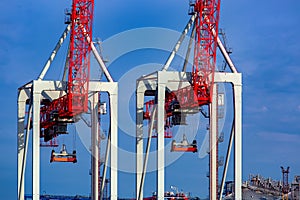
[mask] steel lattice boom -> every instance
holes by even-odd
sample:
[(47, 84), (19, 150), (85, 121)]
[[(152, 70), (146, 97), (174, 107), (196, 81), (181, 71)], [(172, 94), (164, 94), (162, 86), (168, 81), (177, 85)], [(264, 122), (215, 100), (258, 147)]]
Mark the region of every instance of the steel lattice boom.
[(193, 14), (196, 13), (197, 15), (195, 21), (196, 32), (195, 37), (194, 59), (192, 75), (193, 78), (192, 81), (194, 92), (197, 97), (199, 105), (205, 105), (210, 103), (212, 99), (212, 93), (213, 87), (216, 58), (217, 39), (218, 33), (218, 27), (220, 7), (220, 0), (198, 0), (191, 3)]
[[(195, 15), (194, 27), (195, 25), (194, 52), (191, 86), (180, 88), (176, 91), (166, 92), (165, 109), (166, 113), (166, 117), (170, 117), (174, 118), (178, 113), (174, 113), (171, 109), (169, 109), (174, 99), (179, 103), (181, 109), (188, 109), (210, 104), (212, 100), (214, 77), (216, 66), (217, 37), (218, 35), (218, 26), (220, 7), (220, 0), (190, 0), (190, 15)], [(144, 119), (150, 120), (150, 110), (148, 106), (154, 103), (150, 101), (145, 104), (146, 108), (144, 115)], [(175, 123), (172, 125), (177, 125), (181, 123)], [(165, 125), (169, 128), (169, 123)]]
[(69, 63), (68, 86), (68, 110), (73, 116), (87, 111), (88, 107), (87, 103), (88, 101), (88, 85), (89, 81), (90, 61), (90, 54), (91, 48), (89, 43), (86, 38), (86, 34), (92, 39), (92, 27), (94, 4), (94, 0), (74, 0), (73, 2), (71, 19), (72, 21), (71, 33), (70, 44), (70, 59)]
[[(41, 109), (41, 128), (48, 129), (52, 129), (59, 122), (72, 122), (74, 116), (78, 115), (88, 110), (88, 88), (90, 68), (90, 57), (91, 47), (87, 37), (92, 38), (92, 28), (94, 4), (94, 0), (73, 0), (72, 10), (70, 14), (71, 31), (70, 40), (70, 47), (68, 69), (67, 94), (59, 98), (45, 104)], [(50, 139), (58, 135), (55, 132), (45, 140)]]

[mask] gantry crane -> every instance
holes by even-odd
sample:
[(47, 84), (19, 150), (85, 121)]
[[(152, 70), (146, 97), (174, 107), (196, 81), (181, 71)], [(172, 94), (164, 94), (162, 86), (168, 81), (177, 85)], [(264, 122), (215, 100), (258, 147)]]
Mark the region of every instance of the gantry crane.
[[(19, 88), (18, 103), (18, 200), (24, 200), (24, 195), (25, 171), (29, 137), (32, 134), (32, 194), (33, 200), (38, 200), (40, 196), (40, 137), (44, 138), (46, 142), (56, 138), (60, 134), (66, 133), (68, 123), (74, 123), (79, 119), (81, 114), (90, 110), (91, 116), (92, 178), (92, 199), (99, 199), (99, 180), (101, 182), (99, 170), (99, 123), (98, 119), (99, 109), (99, 92), (106, 92), (109, 94), (110, 118), (110, 128), (107, 153), (108, 151), (110, 155), (110, 166), (111, 198), (117, 200), (117, 110), (118, 84), (114, 82), (103, 61), (96, 49), (92, 41), (92, 28), (94, 4), (94, 0), (73, 0), (71, 12), (67, 12), (66, 28), (51, 54), (38, 78), (24, 85)], [(58, 51), (65, 40), (70, 31), (69, 55), (68, 55), (64, 74), (67, 74), (67, 80), (59, 81), (43, 80)], [(92, 51), (108, 82), (90, 81), (90, 54)], [(63, 146), (62, 153), (51, 152), (51, 162), (77, 162), (75, 151), (72, 155), (67, 153), (65, 146)], [(108, 158), (105, 162), (105, 169), (107, 168), (108, 162)], [(101, 184), (101, 189), (104, 189), (104, 180)]]
[[(142, 200), (143, 196), (143, 190), (153, 130), (156, 130), (155, 137), (157, 140), (157, 198), (162, 200), (164, 198), (165, 172), (165, 143), (164, 138), (169, 138), (173, 136), (167, 129), (173, 126), (185, 124), (185, 116), (188, 114), (194, 114), (202, 111), (201, 106), (209, 106), (209, 141), (210, 147), (209, 158), (209, 177), (210, 199), (221, 199), (224, 182), (226, 177), (232, 144), (234, 138), (235, 154), (234, 174), (235, 176), (235, 199), (241, 199), (241, 108), (241, 74), (238, 73), (225, 48), (218, 36), (218, 30), (220, 6), (220, 0), (190, 0), (189, 5), (189, 13), (191, 17), (169, 56), (161, 71), (157, 71), (148, 75), (145, 75), (138, 79), (136, 96), (137, 100), (136, 127), (136, 199)], [(219, 138), (218, 122), (217, 83), (231, 83), (233, 87), (234, 109), (234, 118), (228, 148), (220, 190), (218, 186), (218, 136)], [(185, 37), (192, 28), (189, 44), (184, 64), (181, 72), (169, 71), (168, 70)], [(230, 68), (231, 72), (216, 72), (216, 62), (217, 46), (219, 48)], [(177, 147), (176, 142), (172, 141), (172, 151), (197, 152), (196, 142), (190, 144), (184, 139)], [(147, 144), (145, 155), (144, 156), (143, 137), (143, 120), (148, 120), (149, 124)], [(194, 54), (191, 72), (186, 72), (187, 64), (194, 43)], [(144, 96), (154, 96), (154, 99), (144, 103)], [(175, 108), (171, 109), (176, 100)], [(182, 148), (184, 143), (186, 148)]]
[(73, 0), (72, 10), (71, 13), (67, 13), (71, 17), (65, 22), (71, 25), (69, 50), (68, 67), (67, 93), (64, 95), (50, 102), (46, 102), (44, 106), (41, 107), (41, 116), (40, 123), (43, 130), (43, 136), (45, 141), (51, 140), (59, 134), (61, 129), (66, 126), (66, 123), (75, 121), (76, 116), (77, 116), (88, 111), (88, 96), (90, 64), (90, 56), (91, 48), (90, 41), (87, 40), (86, 37), (92, 38), (92, 26), (93, 20), (94, 0)]

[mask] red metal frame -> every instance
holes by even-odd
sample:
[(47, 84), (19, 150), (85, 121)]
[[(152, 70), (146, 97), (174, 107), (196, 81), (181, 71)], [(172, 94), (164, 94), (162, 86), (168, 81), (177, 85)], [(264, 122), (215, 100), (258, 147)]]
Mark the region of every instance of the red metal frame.
[(67, 153), (65, 145), (63, 143), (63, 147), (60, 153), (55, 153), (55, 152), (53, 149), (51, 152), (50, 163), (55, 162), (71, 162), (76, 163), (77, 161), (76, 151), (72, 151), (74, 152), (71, 154)]
[[(194, 11), (197, 15), (195, 22), (196, 33), (195, 36), (194, 61), (192, 73), (192, 83), (194, 90), (195, 95), (196, 95), (198, 100), (199, 106), (204, 105), (211, 103), (212, 99), (214, 78), (214, 74), (216, 66), (216, 53), (217, 43), (218, 27), (220, 7), (220, 0), (197, 0), (194, 5)], [(211, 30), (214, 29), (215, 33)]]
[(56, 138), (53, 138), (53, 139), (47, 142), (41, 141), (40, 142), (40, 147), (58, 147), (59, 146), (57, 141)]
[[(195, 95), (193, 87), (189, 86), (179, 89), (179, 90), (168, 93), (166, 93), (165, 101), (165, 105), (166, 117), (170, 117), (173, 115), (171, 111), (169, 109), (170, 105), (173, 100), (173, 99), (177, 99), (180, 104), (181, 108), (181, 109), (185, 109), (194, 108), (199, 106), (197, 96)], [(143, 115), (143, 119), (146, 120), (150, 120), (151, 114), (151, 112), (155, 103), (154, 104), (154, 100), (151, 100), (145, 103), (145, 110)]]
[(198, 147), (187, 146), (189, 147), (183, 146), (172, 146), (171, 151), (174, 152), (191, 152), (196, 153), (198, 151), (197, 148)]
[(77, 160), (76, 156), (54, 156), (52, 155), (50, 159), (50, 163), (55, 162), (69, 162), (76, 163), (77, 161)]
[(150, 120), (151, 116), (151, 113), (153, 109), (154, 104), (154, 100), (151, 100), (145, 103), (145, 110), (143, 114), (143, 119)]
[[(197, 98), (194, 94), (194, 90), (191, 86), (189, 87), (182, 88), (176, 91), (168, 93), (166, 93), (165, 100), (165, 129), (166, 127), (165, 134), (165, 138), (172, 138), (172, 133), (170, 127), (172, 126), (171, 121), (171, 117), (174, 115), (172, 110), (170, 110), (170, 106), (174, 100), (175, 99), (179, 102), (181, 110), (182, 109), (188, 109), (196, 107), (199, 107)], [(153, 107), (155, 103), (154, 99), (149, 101), (145, 103), (145, 108), (143, 116), (144, 121), (145, 120), (150, 120)]]
[(67, 95), (69, 100), (68, 103), (68, 108), (69, 112), (71, 112), (73, 116), (87, 111), (88, 107), (88, 87), (89, 83), (90, 63), (90, 55), (91, 47), (89, 43), (86, 38), (86, 34), (92, 39), (92, 27), (94, 4), (94, 0), (73, 0), (72, 13), (71, 18), (72, 22), (70, 42), (70, 58), (69, 62), (68, 85), (68, 90)]
[(184, 133), (183, 137), (183, 139), (180, 143), (176, 143), (176, 141), (174, 140), (172, 141), (171, 148), (171, 152), (192, 152), (194, 153), (198, 151), (197, 147), (197, 143), (194, 139), (192, 143), (188, 143), (187, 139)]
[(58, 123), (56, 118), (55, 120), (50, 116), (55, 112), (57, 113), (59, 119), (70, 119), (77, 115), (88, 111), (88, 89), (89, 85), (90, 63), (90, 54), (91, 48), (89, 43), (86, 38), (86, 34), (92, 39), (92, 28), (94, 4), (94, 0), (73, 0), (71, 18), (71, 22), (70, 47), (68, 76), (67, 89), (67, 94), (41, 107), (41, 119), (40, 117), (41, 128), (49, 128)]
[[(195, 36), (194, 61), (192, 71), (192, 86), (181, 88), (174, 92), (166, 93), (165, 102), (165, 118), (166, 122), (165, 127), (170, 128), (169, 119), (175, 114), (170, 108), (170, 106), (174, 100), (178, 101), (180, 105), (180, 109), (190, 109), (209, 104), (212, 100), (214, 76), (216, 65), (216, 51), (217, 45), (218, 27), (220, 7), (220, 0), (196, 0), (195, 2), (190, 4), (193, 10), (192, 14), (196, 14), (195, 24), (196, 32)], [(155, 102), (153, 99), (145, 103), (144, 120), (150, 120), (153, 107)], [(176, 151), (196, 151), (196, 148), (182, 147), (174, 147)]]
[(50, 162), (71, 162), (76, 163), (77, 161), (76, 156), (75, 158), (73, 157), (54, 157), (52, 158), (51, 158)]
[[(152, 117), (151, 115), (155, 102), (154, 100), (151, 100), (145, 103), (145, 110), (143, 114), (143, 119), (146, 120), (150, 121), (151, 117)], [(164, 137), (167, 138), (172, 138), (173, 136), (172, 131), (170, 127), (170, 123), (168, 119), (165, 120), (167, 120), (165, 126)], [(157, 132), (155, 132), (152, 137), (155, 138), (157, 138)], [(154, 129), (155, 130), (156, 130), (155, 126)]]

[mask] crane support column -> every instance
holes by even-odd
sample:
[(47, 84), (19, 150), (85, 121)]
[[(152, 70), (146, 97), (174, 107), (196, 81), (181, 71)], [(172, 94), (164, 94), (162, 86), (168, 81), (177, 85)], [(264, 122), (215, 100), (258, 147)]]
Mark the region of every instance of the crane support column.
[(18, 150), (17, 148), (18, 154), (18, 198), (21, 197), (20, 200), (24, 200), (24, 178), (23, 173), (25, 170), (23, 165), (23, 161), (25, 153), (25, 142), (24, 131), (25, 125), (24, 127), (25, 111), (25, 102), (20, 102), (19, 100), (18, 105), (18, 142)]
[[(111, 164), (111, 170), (110, 174), (111, 182), (111, 200), (117, 200), (118, 198), (118, 84), (114, 83), (113, 87), (111, 87), (109, 91), (108, 91), (110, 99), (110, 107), (111, 127)], [(110, 82), (109, 84), (113, 84), (113, 83)]]
[[(110, 106), (110, 119), (111, 123), (110, 126), (110, 139), (108, 147), (110, 146), (110, 185), (111, 185), (110, 194), (111, 200), (117, 200), (118, 194), (118, 83), (116, 82), (102, 82), (90, 81), (89, 86), (89, 92), (106, 92), (109, 94)], [(94, 176), (98, 175), (99, 174), (94, 174)], [(103, 174), (103, 177), (107, 176)], [(107, 160), (104, 162), (107, 163)]]
[[(157, 81), (149, 80), (145, 81), (143, 76), (141, 78), (137, 80), (136, 87), (136, 142), (136, 199), (141, 200), (143, 200), (143, 189), (145, 177), (147, 173), (147, 164), (149, 153), (147, 156), (147, 151), (146, 149), (146, 153), (144, 153), (143, 138), (143, 131), (144, 109), (143, 111), (144, 105), (144, 97), (147, 90), (152, 91), (154, 91), (157, 87)], [(147, 149), (149, 150), (148, 148), (150, 148), (149, 138), (148, 138)], [(153, 116), (155, 116), (154, 112), (151, 112), (151, 118), (154, 119)], [(156, 77), (157, 73), (153, 74), (152, 74), (154, 79), (156, 79), (154, 77)], [(150, 126), (150, 130), (147, 131), (151, 131), (151, 127)]]
[(165, 73), (163, 72), (158, 71), (157, 74), (158, 83), (157, 84), (157, 199), (160, 200), (164, 200), (164, 192), (165, 168), (164, 147), (164, 132), (165, 112), (165, 92), (166, 86)]
[(91, 154), (92, 163), (92, 178), (91, 176), (92, 182), (92, 200), (98, 200), (99, 193), (98, 189), (99, 169), (98, 165), (99, 153), (99, 148), (98, 144), (99, 138), (99, 131), (98, 112), (98, 93), (95, 93), (92, 95), (91, 102), (92, 100), (91, 107), (92, 122), (91, 133), (92, 155)]
[(33, 120), (32, 129), (32, 199), (35, 200), (39, 200), (40, 198), (40, 107), (41, 95), (42, 89), (41, 91), (40, 85), (41, 81), (33, 81), (33, 87), (32, 91), (33, 101), (33, 117), (32, 122)]
[(215, 145), (218, 145), (217, 140), (217, 134), (218, 136), (217, 129), (217, 125), (218, 127), (217, 120), (217, 85), (215, 82), (213, 90), (212, 102), (210, 105), (210, 141), (210, 151), (209, 155), (210, 159), (210, 174), (209, 178), (210, 186), (210, 199), (212, 200), (216, 200), (217, 198), (218, 185), (217, 180), (217, 173), (216, 175), (217, 167), (217, 146)]
[(18, 137), (17, 141), (18, 145), (17, 144), (18, 160), (18, 199), (20, 200), (24, 200), (24, 181), (25, 163), (26, 165), (25, 158), (26, 153), (25, 150), (25, 131), (24, 133), (25, 127), (25, 120), (26, 104), (26, 100), (29, 98), (24, 90), (19, 90), (18, 105)]
[(240, 73), (216, 73), (215, 76), (215, 82), (230, 83), (232, 84), (233, 90), (233, 95), (234, 117), (234, 151), (234, 179), (235, 187), (234, 189), (235, 199), (242, 199), (242, 74)]
[(242, 86), (241, 81), (239, 82), (235, 82), (233, 83), (234, 101), (234, 113), (235, 127), (234, 132), (235, 130), (235, 136), (234, 141), (235, 139), (235, 146), (234, 153), (235, 155), (234, 160), (234, 164), (235, 184), (235, 199), (242, 199)]
[(145, 88), (143, 82), (137, 82), (136, 99), (136, 192), (136, 199), (138, 200), (142, 200), (143, 198), (143, 192), (139, 193), (138, 191), (143, 191), (143, 188), (139, 188), (141, 187), (141, 182), (143, 167), (143, 158), (144, 160), (143, 153), (143, 118), (144, 98)]

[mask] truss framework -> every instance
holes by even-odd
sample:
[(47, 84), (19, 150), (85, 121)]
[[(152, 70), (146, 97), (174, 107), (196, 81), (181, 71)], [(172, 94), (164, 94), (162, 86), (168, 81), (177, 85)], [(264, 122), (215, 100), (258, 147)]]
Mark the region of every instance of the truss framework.
[[(213, 80), (212, 85), (212, 98), (209, 104), (210, 116), (210, 149), (209, 158), (210, 173), (209, 177), (210, 199), (221, 199), (222, 195), (217, 194), (222, 194), (223, 188), (226, 178), (233, 141), (234, 139), (234, 170), (235, 192), (235, 199), (242, 199), (242, 109), (242, 74), (238, 73), (228, 53), (218, 36), (216, 36), (216, 41), (222, 55), (229, 66), (231, 72), (215, 72), (213, 77), (208, 77), (209, 80)], [(157, 175), (157, 198), (163, 200), (165, 188), (165, 165), (164, 150), (165, 152), (164, 138), (165, 116), (167, 115), (165, 107), (167, 99), (166, 96), (166, 89), (173, 91), (183, 91), (187, 87), (191, 87), (190, 78), (193, 72), (181, 72), (167, 71), (185, 37), (195, 20), (196, 14), (193, 14), (173, 49), (164, 66), (161, 71), (157, 71), (144, 76), (137, 80), (136, 91), (136, 199), (143, 200), (143, 190), (149, 154), (150, 145), (151, 141), (154, 117), (148, 117), (150, 121), (146, 152), (144, 152), (143, 131), (144, 107), (144, 100), (145, 94), (156, 92), (156, 104), (154, 108), (152, 116), (156, 115), (157, 125)], [(219, 83), (231, 83), (233, 90), (233, 96), (234, 116), (227, 153), (225, 165), (223, 172), (220, 191), (218, 191), (218, 160), (217, 121), (217, 92), (216, 85)], [(215, 36), (218, 33), (211, 27), (211, 31)], [(190, 51), (191, 45), (188, 46)], [(191, 111), (194, 112), (194, 107)]]

